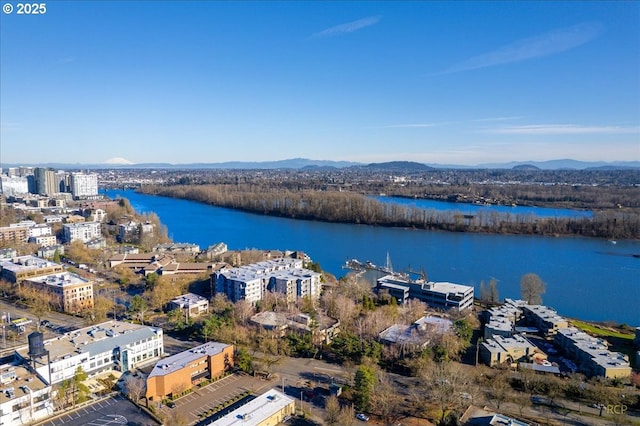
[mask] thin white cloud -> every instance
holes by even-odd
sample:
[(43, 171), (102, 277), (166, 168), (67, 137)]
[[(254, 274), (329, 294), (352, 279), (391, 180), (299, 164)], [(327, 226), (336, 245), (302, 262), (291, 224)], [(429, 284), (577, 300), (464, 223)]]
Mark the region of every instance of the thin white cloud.
[(382, 16), (378, 15), (364, 18), (354, 21), (334, 26), (319, 32), (312, 35), (312, 38), (324, 38), (342, 35), (354, 32), (367, 27), (377, 24), (381, 20)]
[(488, 133), (514, 135), (560, 135), (583, 134), (627, 134), (640, 133), (640, 127), (610, 126), (585, 126), (570, 124), (541, 124), (535, 125), (511, 126), (485, 130), (483, 132)]
[(476, 56), (454, 65), (439, 74), (448, 74), (472, 70), (528, 60), (558, 53), (578, 47), (596, 38), (602, 31), (602, 25), (595, 23), (582, 23), (569, 27), (556, 30), (537, 36), (520, 40), (497, 49), (493, 51)]

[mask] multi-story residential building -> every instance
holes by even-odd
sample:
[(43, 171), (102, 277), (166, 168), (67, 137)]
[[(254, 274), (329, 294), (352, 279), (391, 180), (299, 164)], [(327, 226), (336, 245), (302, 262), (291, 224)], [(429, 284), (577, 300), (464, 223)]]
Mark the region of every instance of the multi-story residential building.
[(150, 400), (161, 400), (169, 396), (181, 393), (202, 381), (219, 377), (232, 368), (234, 363), (234, 346), (216, 342), (209, 342), (204, 344), (161, 360), (155, 366), (147, 378), (147, 384), (146, 397)]
[(29, 424), (47, 418), (53, 414), (54, 408), (51, 399), (51, 386), (40, 376), (34, 373), (26, 365), (14, 362), (0, 366), (0, 385), (2, 389), (0, 396), (0, 425), (14, 426)]
[(553, 309), (549, 307), (541, 305), (524, 305), (523, 308), (524, 315), (527, 322), (537, 328), (540, 332), (546, 336), (552, 336), (561, 328), (565, 328), (569, 326), (567, 320), (561, 316)]
[(511, 337), (496, 336), (481, 343), (479, 351), (480, 359), (488, 365), (492, 367), (501, 364), (510, 363), (516, 363), (529, 360), (538, 349), (538, 348), (525, 338), (519, 335)]
[(130, 222), (118, 225), (118, 233), (117, 238), (119, 242), (129, 242), (136, 241), (141, 235), (146, 234), (153, 233), (154, 229), (153, 224), (149, 222), (141, 223), (130, 221)]
[(215, 272), (211, 277), (215, 293), (225, 294), (229, 300), (236, 302), (240, 300), (246, 300), (250, 303), (254, 303), (262, 299), (266, 291), (278, 292), (284, 294), (288, 301), (293, 301), (297, 298), (309, 297), (315, 299), (320, 295), (320, 274), (303, 268), (303, 263), (302, 259), (280, 258), (261, 262), (236, 268), (224, 269)]
[(56, 237), (53, 235), (43, 235), (41, 236), (33, 237), (29, 238), (29, 241), (37, 244), (42, 247), (52, 246), (56, 245), (57, 241)]
[(29, 227), (29, 236), (30, 238), (35, 237), (52, 235), (52, 227), (46, 223), (42, 224), (36, 224), (34, 223), (33, 225)]
[(519, 300), (505, 299), (505, 303), (499, 306), (495, 306), (484, 312), (484, 338), (488, 339), (498, 335), (505, 337), (511, 337), (516, 331), (516, 323), (520, 320), (523, 315), (522, 307), (526, 305), (525, 301)]
[(56, 180), (56, 174), (54, 170), (49, 168), (35, 168), (34, 172), (35, 176), (36, 188), (38, 194), (43, 195), (50, 195), (61, 192), (59, 187), (59, 183)]
[(64, 224), (62, 229), (63, 233), (62, 238), (65, 243), (71, 242), (77, 240), (85, 242), (101, 237), (101, 224), (98, 222), (83, 222), (85, 223)]
[(17, 257), (17, 251), (13, 248), (3, 248), (5, 249), (0, 249), (0, 259), (9, 259), (15, 257)]
[(65, 271), (60, 264), (30, 255), (8, 259), (0, 260), (0, 273), (3, 278), (11, 282), (16, 283), (21, 282), (26, 279)]
[(79, 173), (71, 173), (70, 184), (72, 196), (76, 199), (96, 197), (98, 194), (98, 183), (97, 174), (88, 174), (77, 172)]
[(5, 227), (0, 227), (0, 245), (15, 243), (20, 243), (28, 241), (29, 235), (29, 231), (28, 227), (18, 227), (9, 226)]
[(38, 257), (48, 259), (54, 258), (56, 252), (61, 256), (65, 254), (64, 246), (59, 244), (54, 244), (56, 245), (46, 246), (40, 247), (37, 252)]
[(628, 378), (631, 374), (631, 369), (628, 357), (622, 353), (612, 352), (608, 350), (608, 345), (606, 341), (589, 335), (573, 327), (557, 329), (554, 337), (554, 341), (568, 357), (571, 357), (576, 363), (580, 372), (588, 376), (600, 376), (608, 378)]
[(51, 274), (25, 279), (22, 284), (25, 287), (32, 287), (49, 295), (51, 298), (52, 305), (61, 311), (75, 314), (93, 308), (94, 303), (93, 286), (92, 282), (70, 272), (63, 272), (61, 273)]
[(385, 290), (401, 304), (405, 303), (410, 298), (414, 298), (422, 301), (428, 304), (431, 308), (444, 310), (453, 309), (461, 311), (471, 309), (473, 305), (473, 301), (474, 287), (446, 282), (428, 282), (424, 280), (410, 280), (405, 277), (391, 274), (377, 279), (377, 287), (378, 291)]
[(11, 177), (2, 175), (4, 176), (0, 176), (0, 187), (1, 191), (5, 196), (9, 196), (19, 194), (26, 194), (29, 192), (29, 188), (28, 181), (26, 177)]
[(208, 312), (209, 303), (207, 298), (192, 293), (188, 293), (172, 299), (169, 303), (169, 310), (174, 310), (178, 309), (182, 311), (186, 319), (192, 319)]
[(60, 215), (45, 215), (44, 218), (45, 223), (49, 224), (54, 223), (62, 223), (64, 219), (64, 216)]
[[(43, 359), (36, 365), (36, 371), (41, 377), (48, 378), (50, 369), (51, 384), (59, 383), (74, 376), (77, 368), (81, 367), (90, 377), (107, 370), (114, 370), (126, 372), (159, 359), (164, 354), (163, 345), (163, 332), (161, 328), (114, 321), (109, 321), (100, 324), (73, 331), (49, 340), (44, 341), (44, 349), (49, 351), (50, 364), (42, 363)], [(29, 347), (25, 346), (15, 350), (15, 354), (18, 359), (25, 361), (30, 361)]]
[(266, 426), (277, 425), (282, 423), (295, 414), (295, 400), (285, 394), (274, 389), (270, 390), (218, 419), (214, 422), (216, 426), (234, 426), (239, 425)]

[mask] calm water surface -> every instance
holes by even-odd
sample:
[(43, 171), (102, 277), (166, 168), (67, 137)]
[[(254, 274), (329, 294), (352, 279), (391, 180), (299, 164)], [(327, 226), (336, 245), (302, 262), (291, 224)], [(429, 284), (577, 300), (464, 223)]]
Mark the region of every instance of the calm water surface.
[(536, 272), (547, 284), (547, 292), (543, 296), (544, 303), (557, 309), (561, 315), (591, 320), (612, 320), (640, 327), (640, 259), (631, 256), (640, 253), (640, 241), (619, 240), (616, 245), (604, 240), (573, 237), (548, 237), (439, 232), (305, 221), (264, 216), (182, 200), (138, 194), (132, 191), (109, 190), (105, 193), (112, 198), (119, 196), (128, 198), (137, 212), (155, 212), (168, 228), (169, 236), (176, 242), (196, 243), (203, 248), (218, 242), (225, 242), (230, 249), (254, 248), (304, 251), (325, 270), (339, 277), (346, 273), (342, 266), (348, 257), (384, 264), (388, 251), (395, 270), (424, 269), (431, 280), (474, 285), (478, 294), (480, 280), (487, 282), (493, 277), (497, 279), (500, 297), (519, 298), (519, 280), (525, 273)]

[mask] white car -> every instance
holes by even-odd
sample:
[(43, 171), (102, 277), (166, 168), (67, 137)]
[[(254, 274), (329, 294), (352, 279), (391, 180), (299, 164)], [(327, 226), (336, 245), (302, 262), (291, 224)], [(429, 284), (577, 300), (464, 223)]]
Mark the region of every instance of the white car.
[(370, 420), (369, 416), (368, 416), (363, 413), (358, 413), (356, 416), (356, 417), (358, 420), (366, 422)]

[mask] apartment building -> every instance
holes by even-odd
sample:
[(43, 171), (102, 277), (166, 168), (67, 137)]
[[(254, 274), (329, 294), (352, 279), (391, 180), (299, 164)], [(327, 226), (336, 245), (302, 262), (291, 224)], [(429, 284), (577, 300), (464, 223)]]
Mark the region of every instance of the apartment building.
[(64, 246), (59, 244), (52, 245), (39, 247), (37, 251), (37, 256), (41, 258), (49, 259), (54, 257), (56, 253), (61, 256), (65, 254)]
[(320, 274), (303, 268), (303, 261), (299, 259), (280, 258), (260, 262), (240, 267), (216, 271), (211, 277), (216, 294), (221, 293), (226, 295), (228, 299), (234, 302), (241, 300), (246, 300), (251, 303), (255, 303), (263, 298), (267, 291), (277, 292), (285, 295), (288, 302), (294, 301), (298, 298), (309, 297), (313, 299), (319, 297), (321, 288), (320, 279)]
[(62, 229), (63, 233), (62, 238), (63, 242), (67, 243), (78, 240), (83, 242), (87, 242), (94, 239), (101, 237), (101, 224), (98, 222), (85, 222), (81, 223), (64, 224)]
[(47, 418), (53, 414), (54, 408), (51, 399), (51, 386), (38, 375), (32, 372), (27, 366), (14, 361), (0, 366), (0, 425), (14, 426), (29, 424)]
[(385, 290), (401, 304), (405, 303), (410, 298), (414, 298), (422, 301), (428, 304), (431, 308), (444, 310), (455, 309), (461, 311), (471, 309), (473, 305), (473, 301), (474, 287), (446, 282), (429, 282), (422, 280), (411, 280), (402, 276), (391, 274), (377, 279), (377, 291)]
[(523, 305), (523, 312), (527, 322), (535, 327), (545, 336), (554, 336), (559, 329), (569, 327), (567, 320), (561, 316), (553, 309), (549, 307), (541, 305)]
[(34, 169), (35, 180), (37, 193), (41, 195), (50, 195), (61, 192), (59, 187), (59, 183), (56, 180), (56, 174), (54, 170), (49, 168), (41, 168), (39, 167)]
[(521, 362), (527, 362), (539, 349), (525, 338), (519, 335), (511, 337), (496, 336), (481, 343), (479, 353), (480, 358), (483, 362), (492, 367), (497, 365), (506, 363), (511, 364)]
[(147, 386), (146, 397), (150, 400), (160, 400), (182, 392), (193, 387), (202, 381), (219, 377), (232, 368), (234, 361), (234, 346), (216, 342), (209, 342), (158, 361), (147, 378)]
[(70, 185), (72, 196), (76, 199), (95, 197), (98, 195), (98, 183), (97, 174), (88, 174), (77, 172), (79, 173), (72, 173), (70, 177)]
[[(164, 353), (163, 346), (163, 332), (161, 328), (139, 325), (116, 321), (109, 321), (100, 324), (73, 331), (49, 340), (44, 341), (44, 349), (49, 351), (50, 364), (36, 364), (36, 371), (42, 377), (49, 378), (49, 366), (51, 375), (51, 384), (59, 383), (74, 376), (77, 368), (81, 367), (90, 377), (107, 370), (115, 370), (125, 372), (159, 359)], [(24, 346), (15, 350), (16, 357), (25, 362), (30, 361), (29, 346)]]
[(28, 181), (26, 177), (11, 177), (3, 175), (0, 178), (0, 187), (1, 191), (5, 196), (9, 196), (19, 194), (25, 194), (29, 192), (29, 188)]
[(68, 272), (62, 272), (25, 279), (23, 282), (23, 287), (31, 287), (49, 295), (51, 298), (52, 305), (61, 311), (74, 314), (93, 308), (94, 304), (93, 282), (85, 279), (78, 275)]
[(29, 232), (28, 227), (13, 227), (9, 226), (7, 227), (0, 227), (0, 245), (18, 243), (26, 242), (29, 237)]
[(56, 245), (57, 241), (56, 237), (53, 235), (42, 235), (44, 236), (30, 237), (28, 242), (32, 242), (36, 244), (41, 247), (53, 246)]
[(0, 260), (0, 275), (5, 279), (11, 282), (16, 283), (21, 282), (26, 279), (56, 273), (63, 272), (64, 268), (60, 264), (30, 255)]
[(631, 374), (631, 369), (628, 357), (621, 353), (608, 351), (608, 345), (606, 341), (589, 335), (573, 327), (558, 329), (554, 337), (554, 341), (568, 357), (571, 357), (576, 363), (580, 372), (588, 376), (600, 376), (608, 378), (628, 378)]
[(195, 318), (208, 312), (209, 304), (208, 299), (192, 293), (188, 293), (172, 299), (169, 303), (169, 310), (173, 310), (180, 309), (186, 319), (190, 319)]

